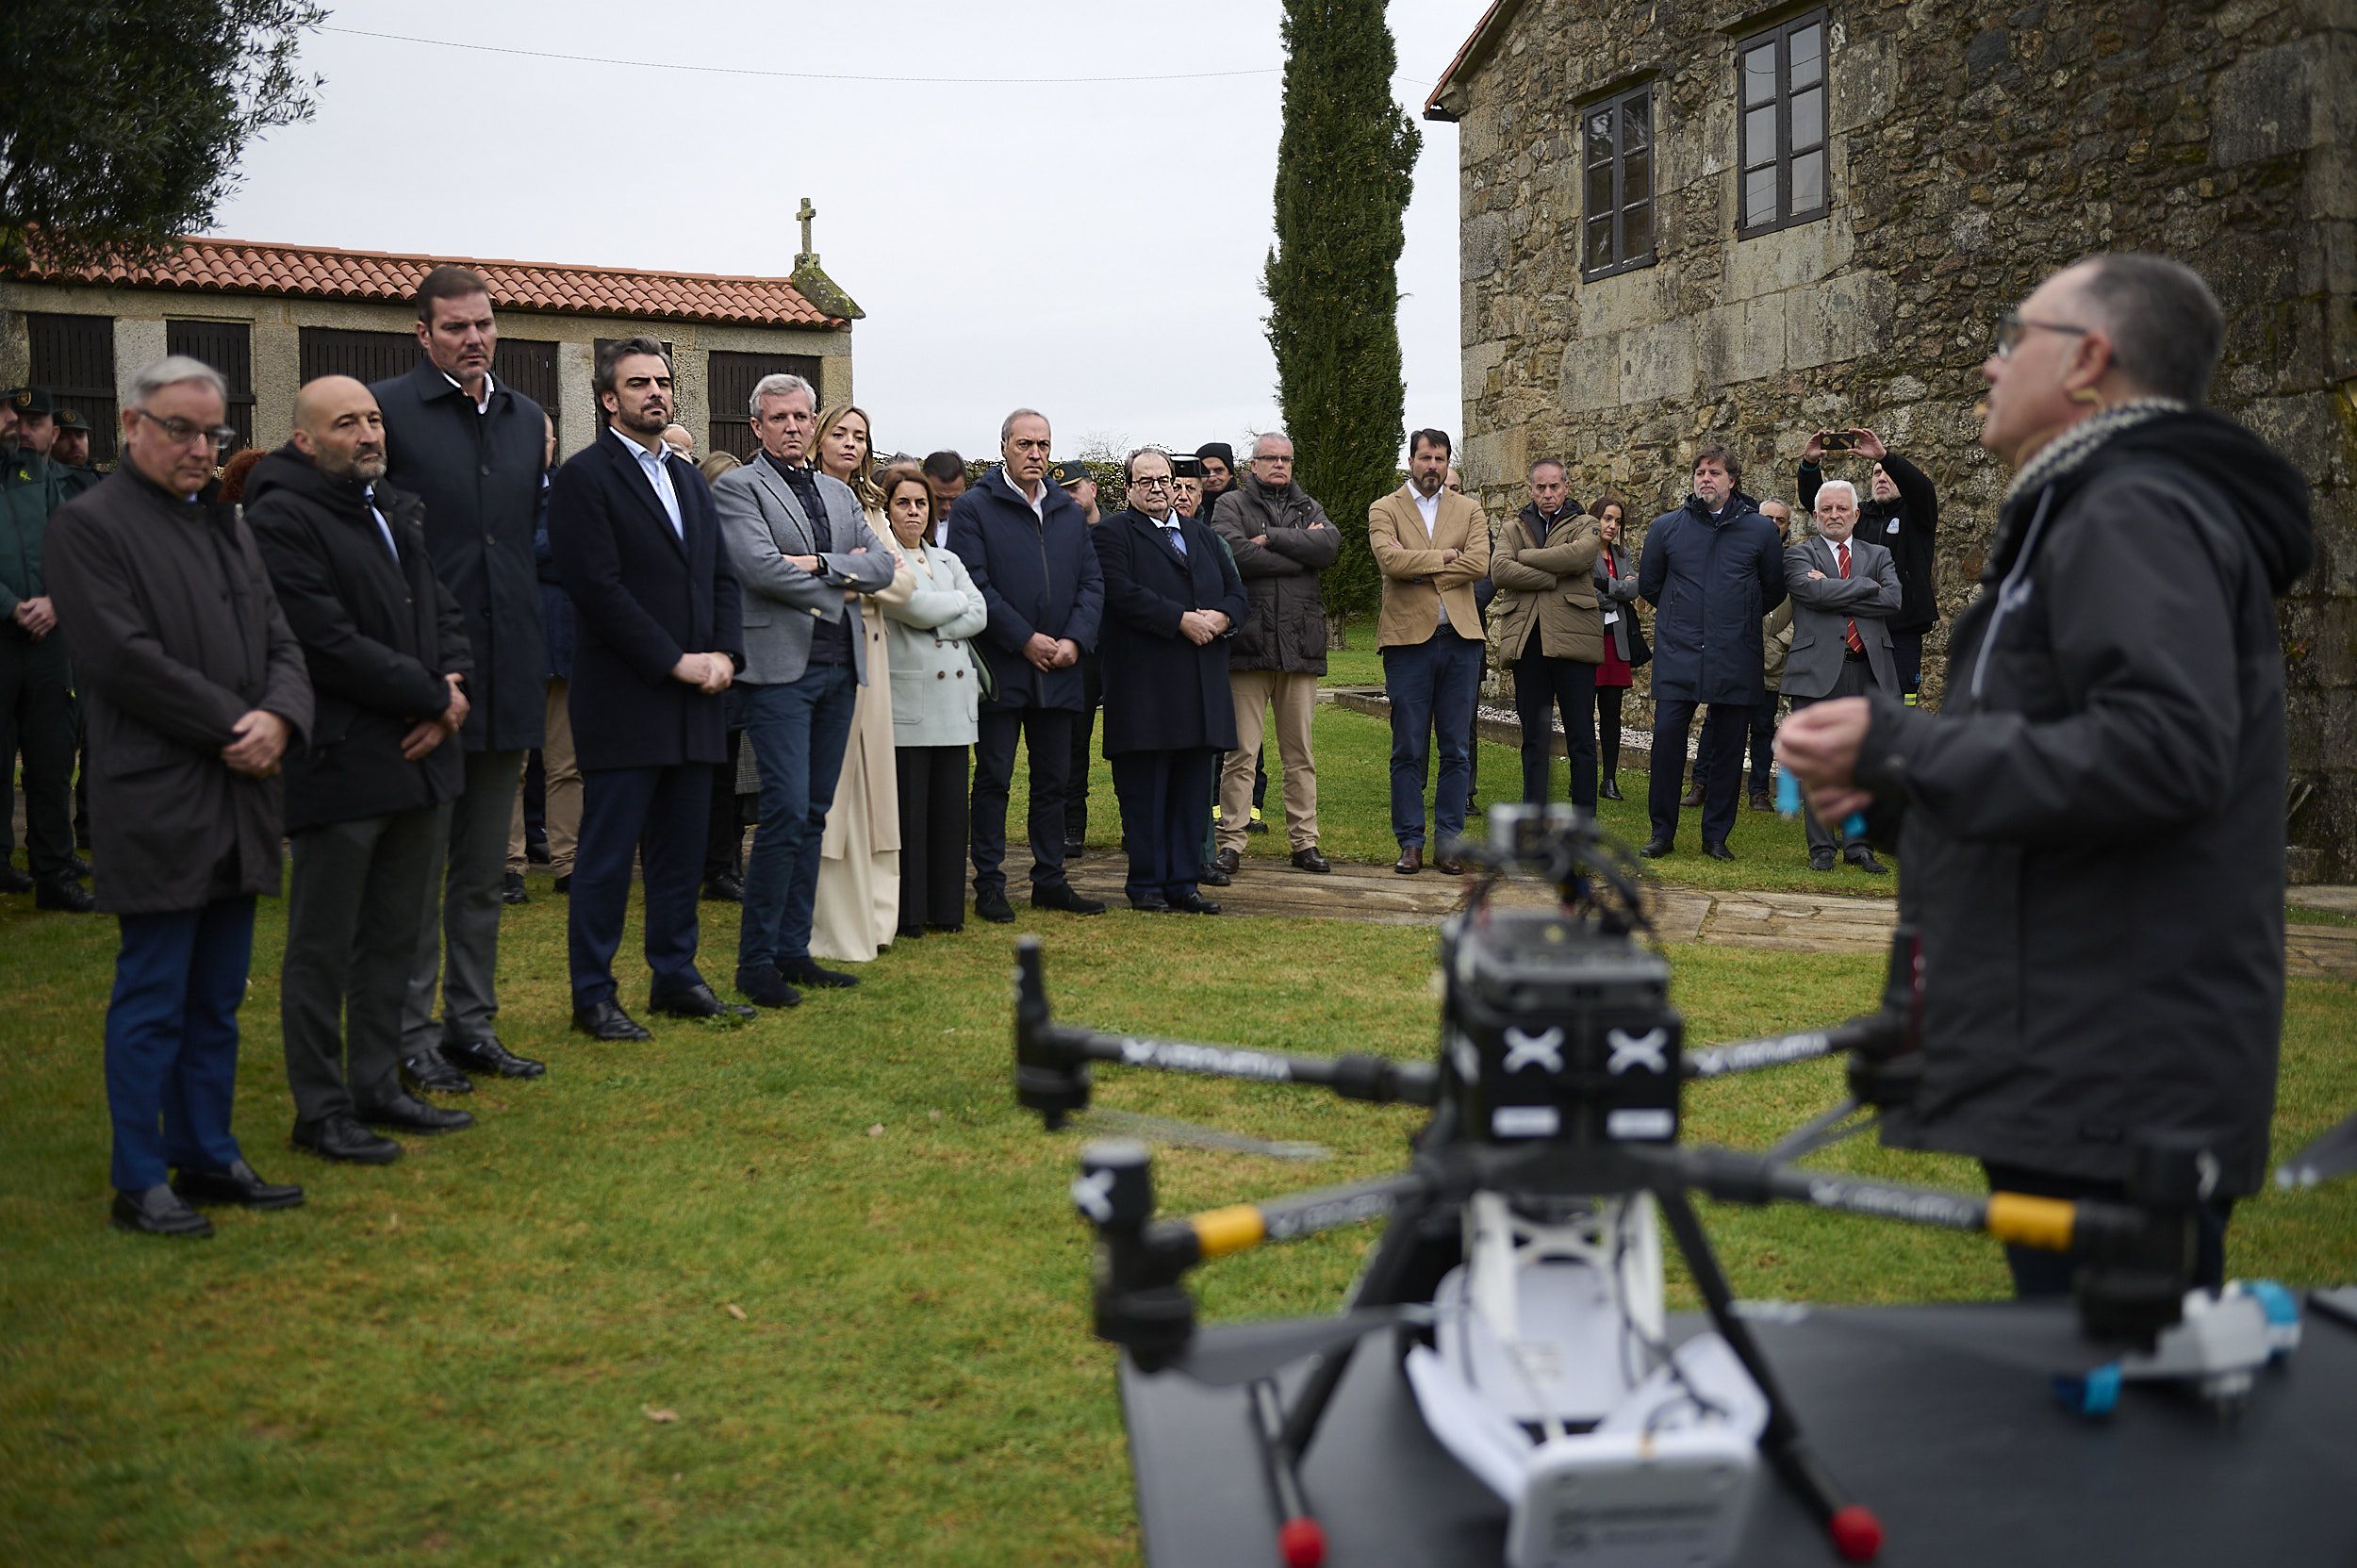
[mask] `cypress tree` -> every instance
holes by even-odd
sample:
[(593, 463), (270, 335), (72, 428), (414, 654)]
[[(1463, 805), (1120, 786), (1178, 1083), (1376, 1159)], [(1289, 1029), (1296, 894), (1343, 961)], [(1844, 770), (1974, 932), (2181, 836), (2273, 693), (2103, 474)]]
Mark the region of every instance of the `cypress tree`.
[(1283, 119), (1275, 188), (1277, 243), (1266, 261), (1263, 291), (1271, 305), (1266, 335), (1277, 358), (1280, 408), (1298, 454), (1294, 478), (1322, 503), (1343, 536), (1342, 557), (1325, 580), (1328, 612), (1353, 616), (1372, 611), (1379, 600), (1379, 580), (1367, 541), (1366, 520), (1370, 504), (1399, 483), (1397, 453), (1404, 433), (1404, 386), (1396, 318), (1396, 271), (1421, 135), (1391, 96), (1396, 52), (1380, 0), (1283, 0)]

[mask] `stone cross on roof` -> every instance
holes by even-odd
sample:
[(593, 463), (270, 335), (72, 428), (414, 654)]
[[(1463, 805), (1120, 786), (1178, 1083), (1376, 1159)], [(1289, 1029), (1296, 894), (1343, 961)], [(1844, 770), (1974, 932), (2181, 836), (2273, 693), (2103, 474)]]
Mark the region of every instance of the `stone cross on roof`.
[(796, 258), (796, 269), (816, 266), (819, 258), (813, 248), (812, 224), (817, 211), (806, 196), (801, 199), (796, 215), (800, 224), (801, 238), (800, 250)]

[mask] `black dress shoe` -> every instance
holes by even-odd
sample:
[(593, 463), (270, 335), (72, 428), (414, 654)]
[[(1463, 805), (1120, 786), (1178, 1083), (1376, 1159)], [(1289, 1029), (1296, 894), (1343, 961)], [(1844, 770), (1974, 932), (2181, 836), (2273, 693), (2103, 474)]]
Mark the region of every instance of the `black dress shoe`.
[(1664, 857), (1672, 851), (1673, 845), (1671, 840), (1662, 838), (1651, 838), (1639, 850), (1640, 857), (1649, 859)]
[(758, 1015), (753, 1008), (721, 999), (708, 984), (699, 983), (690, 987), (651, 995), (650, 1011), (660, 1015), (686, 1018), (732, 1017), (749, 1019)]
[(1248, 834), (1264, 834), (1270, 832), (1270, 827), (1260, 813), (1259, 808), (1255, 808), (1254, 815), (1249, 817), (1245, 825), (1245, 830)]
[(1613, 775), (1607, 775), (1599, 782), (1598, 793), (1601, 800), (1622, 801), (1624, 797)]
[(703, 883), (701, 898), (705, 901), (743, 902), (745, 890), (741, 878), (731, 872), (723, 872), (707, 879)]
[(1081, 896), (1065, 882), (1034, 886), (1030, 900), (1032, 908), (1055, 910), (1084, 916), (1101, 915), (1108, 907), (1103, 902)]
[(997, 924), (1014, 923), (1016, 916), (1002, 889), (977, 893), (975, 903), (976, 914), (983, 920)]
[(404, 1058), (401, 1065), (412, 1086), (420, 1092), (457, 1094), (471, 1093), (473, 1088), (471, 1081), (446, 1058), (441, 1047), (429, 1047), (417, 1053)]
[(503, 903), (512, 905), (523, 904), (530, 900), (522, 873), (511, 871), (503, 873), (501, 900)]
[(601, 1041), (612, 1043), (650, 1041), (652, 1037), (651, 1032), (630, 1016), (614, 999), (610, 998), (592, 1004), (577, 1004), (573, 1009), (571, 1030)]
[(1130, 896), (1128, 900), (1130, 910), (1143, 913), (1170, 913), (1174, 907), (1171, 902), (1157, 895)]
[(433, 1106), (406, 1093), (401, 1093), (387, 1100), (371, 1104), (355, 1104), (353, 1119), (365, 1124), (396, 1127), (406, 1131), (428, 1134), (467, 1129), (475, 1125), (476, 1118), (470, 1112)]
[(1167, 907), (1172, 911), (1195, 915), (1215, 916), (1221, 913), (1221, 905), (1215, 901), (1205, 899), (1197, 892), (1167, 900)]
[(291, 1147), (332, 1162), (386, 1165), (401, 1158), (403, 1146), (362, 1126), (352, 1115), (335, 1114), (313, 1121), (297, 1121), (290, 1138)]
[(570, 872), (553, 877), (552, 889), (557, 896), (569, 896), (572, 877)]
[(896, 928), (896, 939), (919, 940), (927, 933), (922, 924), (915, 925), (900, 925)]
[(1736, 859), (1731, 850), (1722, 839), (1719, 841), (1706, 841), (1702, 848), (1705, 855), (1715, 860), (1723, 861), (1732, 861)]
[(1431, 864), (1436, 871), (1452, 876), (1464, 874), (1466, 868), (1462, 860), (1450, 856), (1435, 856)]
[(1202, 867), (1197, 875), (1199, 884), (1224, 887), (1231, 884), (1232, 879), (1215, 861)]
[(824, 968), (807, 957), (778, 961), (777, 968), (782, 978), (790, 983), (816, 988), (852, 988), (860, 982), (858, 977), (849, 973)]
[(1812, 872), (1830, 873), (1835, 870), (1836, 861), (1834, 853), (1829, 850), (1811, 850), (1809, 867)]
[(1424, 865), (1422, 846), (1405, 846), (1392, 868), (1399, 875), (1414, 875), (1420, 873)]
[(35, 889), (35, 880), (26, 872), (16, 868), (12, 866), (0, 866), (0, 894), (22, 894), (31, 892)]
[(300, 1186), (270, 1182), (261, 1178), (241, 1159), (223, 1171), (205, 1172), (182, 1170), (170, 1186), (187, 1204), (231, 1204), (257, 1210), (274, 1210), (300, 1206), (305, 1197)]
[(71, 876), (80, 880), (89, 880), (92, 875), (92, 867), (90, 862), (78, 854), (72, 854), (68, 860), (68, 869)]
[(546, 866), (551, 863), (551, 851), (547, 837), (539, 835), (527, 837), (526, 848), (526, 856), (529, 863)]
[(1888, 868), (1874, 856), (1870, 849), (1858, 848), (1847, 851), (1844, 858), (1860, 870), (1872, 875), (1887, 875)]
[(547, 1071), (544, 1063), (519, 1057), (509, 1050), (493, 1035), (478, 1041), (444, 1043), (439, 1051), (446, 1060), (463, 1071), (519, 1080), (537, 1079)]
[(801, 998), (770, 965), (738, 968), (734, 980), (734, 988), (750, 1001), (763, 1008), (787, 1008), (799, 1004)]
[(1239, 871), (1241, 864), (1241, 851), (1230, 849), (1222, 849), (1216, 851), (1215, 862), (1221, 870), (1231, 877)]
[(1330, 864), (1315, 846), (1309, 846), (1294, 851), (1291, 857), (1291, 864), (1297, 869), (1317, 874), (1330, 874), (1331, 868)]
[(1087, 847), (1084, 841), (1077, 839), (1068, 839), (1063, 844), (1062, 850), (1063, 858), (1067, 860), (1084, 858), (1087, 851)]
[(964, 931), (964, 921), (952, 922), (927, 922), (928, 929), (936, 933), (955, 934)]
[(117, 1229), (134, 1232), (189, 1239), (209, 1238), (215, 1232), (208, 1219), (186, 1205), (170, 1185), (158, 1185), (136, 1193), (117, 1192), (112, 1202), (110, 1223)]
[(97, 906), (93, 895), (75, 882), (64, 879), (41, 882), (35, 888), (35, 902), (38, 909), (81, 914), (93, 912)]

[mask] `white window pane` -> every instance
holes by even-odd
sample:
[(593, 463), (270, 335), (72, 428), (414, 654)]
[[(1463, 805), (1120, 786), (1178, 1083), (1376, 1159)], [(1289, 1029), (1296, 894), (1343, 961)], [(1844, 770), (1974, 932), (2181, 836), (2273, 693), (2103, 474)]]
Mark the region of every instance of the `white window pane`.
[(1824, 152), (1819, 150), (1796, 155), (1791, 161), (1791, 189), (1792, 209), (1795, 213), (1810, 212), (1825, 206), (1824, 173)]
[(1822, 28), (1821, 25), (1813, 24), (1791, 34), (1789, 41), (1789, 86), (1796, 89), (1816, 84), (1821, 79), (1823, 65)]
[(1743, 58), (1743, 90), (1744, 104), (1747, 107), (1772, 101), (1775, 93), (1775, 48), (1772, 42), (1750, 50)]
[(1747, 111), (1744, 122), (1742, 162), (1747, 169), (1774, 159), (1777, 153), (1776, 131), (1776, 107), (1772, 104)]

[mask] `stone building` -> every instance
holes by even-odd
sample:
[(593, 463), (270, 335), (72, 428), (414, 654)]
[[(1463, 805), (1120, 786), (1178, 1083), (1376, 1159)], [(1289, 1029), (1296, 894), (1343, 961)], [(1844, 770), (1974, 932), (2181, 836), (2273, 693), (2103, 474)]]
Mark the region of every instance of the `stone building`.
[(793, 278), (742, 277), (368, 252), (192, 237), (157, 268), (100, 267), (0, 274), (0, 385), (41, 384), (91, 422), (96, 462), (111, 462), (120, 388), (141, 367), (170, 353), (189, 353), (224, 371), (242, 443), (273, 447), (288, 439), (296, 388), (320, 373), (344, 373), (373, 381), (417, 364), (415, 285), (437, 263), (453, 261), (479, 272), (489, 286), (500, 326), (492, 374), (539, 401), (557, 420), (561, 454), (587, 446), (602, 423), (591, 384), (599, 343), (641, 334), (662, 339), (673, 352), (677, 421), (699, 436), (699, 454), (720, 447), (748, 456), (753, 448), (746, 399), (758, 377), (778, 370), (801, 374), (819, 389), (821, 404), (851, 397), (851, 323), (862, 312), (819, 272), (806, 243)]
[[(1750, 494), (1790, 498), (1794, 462), (1810, 429), (1865, 423), (1930, 473), (1941, 491), (1940, 602), (1950, 618), (1973, 592), (2005, 476), (1975, 444), (1981, 365), (1998, 318), (2051, 270), (2094, 249), (2151, 249), (2184, 258), (2206, 275), (2228, 311), (2228, 350), (2212, 400), (2290, 454), (2315, 486), (2319, 560), (2282, 611), (2293, 690), (2291, 834), (2296, 877), (2357, 880), (2357, 0), (1845, 0), (1764, 7), (1746, 0), (1496, 0), (1446, 71), (1425, 112), (1459, 128), (1464, 473), (1493, 511), (1521, 496), (1525, 464), (1543, 454), (1566, 459), (1577, 496), (1615, 486), (1641, 517), (1678, 503), (1692, 446), (1706, 434), (1744, 453)], [(1927, 643), (1927, 692), (1936, 695), (1944, 631)]]

